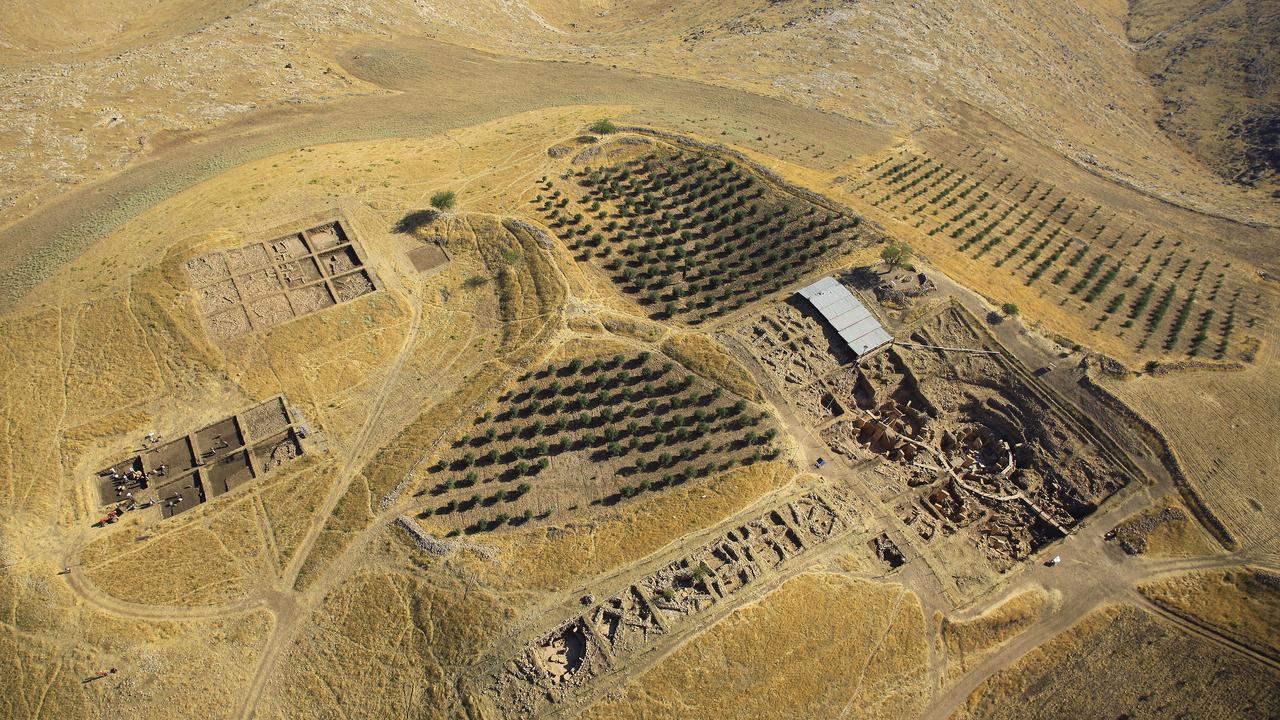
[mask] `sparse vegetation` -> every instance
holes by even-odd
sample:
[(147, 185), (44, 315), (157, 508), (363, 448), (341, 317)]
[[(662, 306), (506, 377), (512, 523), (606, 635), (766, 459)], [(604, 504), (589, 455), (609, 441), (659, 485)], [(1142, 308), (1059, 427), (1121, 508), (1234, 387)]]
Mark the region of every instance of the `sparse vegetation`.
[(617, 127), (609, 118), (602, 118), (593, 122), (590, 127), (591, 132), (601, 135), (611, 134), (617, 131)]
[(430, 199), (430, 203), (432, 207), (441, 212), (446, 212), (453, 209), (456, 203), (456, 193), (450, 190), (445, 190), (434, 193)]

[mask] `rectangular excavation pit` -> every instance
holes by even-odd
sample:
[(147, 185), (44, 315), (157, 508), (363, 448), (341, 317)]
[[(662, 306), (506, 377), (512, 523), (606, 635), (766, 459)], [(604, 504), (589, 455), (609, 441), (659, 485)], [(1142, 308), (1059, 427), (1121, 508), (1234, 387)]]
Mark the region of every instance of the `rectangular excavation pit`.
[(877, 558), (891, 569), (895, 569), (905, 564), (906, 558), (894, 542), (890, 539), (886, 533), (882, 533), (868, 542), (868, 546)]
[(303, 452), (298, 438), (295, 431), (291, 429), (282, 434), (253, 447), (253, 451), (259, 466), (264, 473), (290, 462), (300, 456)]
[(217, 253), (191, 259), (185, 265), (188, 276), (193, 287), (200, 287), (230, 278), (230, 272), (225, 257)]
[(197, 475), (193, 474), (188, 474), (156, 488), (154, 497), (160, 508), (162, 518), (166, 519), (196, 507), (205, 501), (203, 490)]
[(319, 281), (323, 277), (314, 257), (305, 257), (298, 260), (290, 260), (280, 264), (280, 274), (286, 286), (290, 288), (296, 288)]
[(163, 468), (164, 473), (171, 476), (180, 474), (195, 467), (197, 463), (194, 453), (187, 438), (183, 437), (146, 452), (143, 456), (143, 464), (148, 471)]
[(238, 306), (242, 300), (241, 295), (232, 279), (227, 278), (197, 290), (197, 303), (201, 311), (206, 314), (214, 314)]
[(714, 549), (704, 561), (710, 569), (711, 584), (716, 592), (722, 597), (728, 597), (742, 588), (752, 581), (757, 574), (755, 566), (735, 549), (736, 538), (732, 531), (721, 544)]
[(285, 465), (303, 454), (304, 449), (283, 397), (276, 396), (240, 414), (225, 418), (194, 432), (191, 438), (185, 436), (117, 462), (95, 474), (93, 484), (101, 504), (118, 512), (158, 507), (160, 517), (167, 518), (193, 508), (209, 499), (237, 489), (272, 469)]
[(251, 440), (258, 440), (270, 437), (279, 433), (289, 426), (290, 422), (289, 414), (281, 397), (277, 397), (267, 401), (241, 414), (242, 426)]
[(242, 426), (250, 439), (259, 439), (271, 437), (285, 428), (289, 427), (289, 411), (284, 408), (284, 397), (274, 397), (241, 415)]
[(342, 219), (278, 236), (266, 242), (253, 242), (243, 247), (216, 251), (188, 260), (185, 264), (188, 280), (195, 294), (196, 305), (211, 336), (217, 341), (228, 341), (254, 331), (266, 329), (365, 295), (379, 288), (377, 277), (367, 268), (362, 250)]
[(148, 488), (151, 482), (144, 471), (141, 457), (136, 457), (117, 463), (98, 472), (96, 485), (97, 493), (103, 505), (125, 501), (130, 493), (136, 494)]
[(348, 242), (348, 236), (339, 222), (333, 222), (305, 231), (305, 236), (312, 252), (321, 252), (338, 246)]
[(279, 265), (309, 255), (310, 251), (304, 242), (301, 233), (282, 237), (270, 242), (269, 248), (272, 259)]
[(320, 253), (317, 257), (320, 266), (326, 275), (334, 277), (344, 274), (362, 265), (358, 256), (351, 244), (336, 249)]
[(291, 305), (286, 296), (282, 294), (278, 294), (255, 301), (249, 306), (250, 319), (255, 328), (268, 328), (291, 320), (295, 315)]
[(368, 273), (362, 269), (334, 279), (333, 284), (340, 302), (347, 302), (374, 291), (376, 287)]
[(275, 268), (259, 268), (235, 277), (235, 284), (241, 298), (245, 301), (251, 301), (261, 297), (279, 293), (284, 289)]
[(226, 265), (232, 275), (238, 275), (270, 266), (270, 260), (262, 243), (255, 243), (242, 247), (229, 250), (225, 253)]
[(252, 480), (254, 476), (248, 453), (241, 450), (220, 458), (200, 471), (204, 479), (203, 485), (207, 498), (215, 497), (234, 489)]
[(752, 561), (770, 568), (776, 567), (789, 558), (803, 550), (803, 545), (793, 530), (784, 524), (776, 511), (772, 511), (762, 519), (741, 527), (738, 532), (743, 537), (742, 544)]
[(199, 450), (202, 463), (207, 463), (243, 445), (243, 439), (234, 418), (227, 418), (197, 431), (195, 435), (196, 443)]
[(322, 310), (337, 303), (326, 283), (317, 283), (288, 292), (290, 300), (297, 315), (301, 316)]
[(409, 252), (407, 256), (416, 272), (423, 273), (436, 269), (449, 261), (447, 254), (440, 245), (434, 242), (430, 242)]

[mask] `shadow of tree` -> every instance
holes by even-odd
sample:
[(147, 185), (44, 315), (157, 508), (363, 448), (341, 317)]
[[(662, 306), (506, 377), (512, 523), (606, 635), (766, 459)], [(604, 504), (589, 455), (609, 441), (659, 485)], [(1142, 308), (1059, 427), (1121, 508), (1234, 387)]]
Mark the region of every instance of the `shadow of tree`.
[(878, 285), (881, 279), (879, 274), (874, 271), (871, 266), (864, 266), (852, 269), (841, 275), (840, 279), (859, 290), (869, 290)]
[(428, 226), (438, 218), (440, 214), (437, 210), (431, 209), (424, 209), (411, 212), (402, 217), (397, 223), (394, 228), (394, 232), (405, 234), (411, 234), (424, 227)]

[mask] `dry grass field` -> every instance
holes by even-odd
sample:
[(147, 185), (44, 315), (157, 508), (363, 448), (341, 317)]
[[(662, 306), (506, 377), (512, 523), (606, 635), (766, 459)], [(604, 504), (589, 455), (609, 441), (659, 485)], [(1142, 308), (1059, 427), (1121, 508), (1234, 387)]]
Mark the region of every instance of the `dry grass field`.
[(977, 691), (952, 718), (1076, 717), (1089, 716), (1153, 718), (1182, 714), (1195, 717), (1270, 717), (1280, 710), (1280, 694), (1274, 669), (1237, 656), (1202, 638), (1185, 634), (1163, 620), (1130, 606), (1112, 606), (1095, 612), (1068, 631), (1045, 643), (1010, 668), (999, 671)]
[(740, 609), (623, 688), (617, 697), (600, 702), (582, 716), (588, 718), (671, 718), (697, 716), (734, 718), (779, 717), (785, 714), (812, 717), (896, 718), (914, 716), (923, 706), (921, 682), (927, 672), (928, 654), (924, 618), (917, 599), (902, 587), (865, 582), (823, 572), (796, 577), (760, 602)]
[(1274, 551), (1280, 518), (1273, 478), (1280, 467), (1280, 442), (1275, 431), (1275, 409), (1280, 402), (1274, 349), (1262, 357), (1258, 367), (1236, 372), (1194, 372), (1164, 377), (1146, 376), (1126, 381), (1107, 381), (1105, 386), (1165, 435), (1189, 478), (1232, 534), (1244, 542)]
[(1207, 624), (1235, 639), (1273, 657), (1280, 657), (1280, 640), (1274, 631), (1280, 621), (1280, 577), (1269, 571), (1243, 567), (1222, 570), (1190, 573), (1152, 580), (1139, 586), (1141, 593), (1166, 609)]
[[(0, 1), (0, 717), (45, 720), (88, 718), (773, 718), (1273, 717), (1280, 714), (1280, 595), (1275, 254), (1279, 242), (1273, 10), (1245, 0), (861, 2), (534, 0)], [(841, 279), (899, 344), (857, 359), (793, 291), (827, 273)], [(915, 250), (896, 267), (880, 251), (904, 241)]]
[(953, 620), (943, 617), (939, 631), (946, 655), (946, 667), (943, 679), (961, 677), (978, 664), (980, 660), (1004, 643), (1025, 630), (1053, 609), (1053, 600), (1042, 588), (1031, 588), (1015, 594), (978, 616), (968, 619)]

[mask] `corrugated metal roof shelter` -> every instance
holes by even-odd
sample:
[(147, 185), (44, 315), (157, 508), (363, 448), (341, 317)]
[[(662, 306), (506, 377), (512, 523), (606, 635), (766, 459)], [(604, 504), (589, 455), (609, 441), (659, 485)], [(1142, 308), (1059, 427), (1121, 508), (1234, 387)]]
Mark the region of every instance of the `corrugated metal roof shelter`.
[(840, 283), (835, 278), (828, 276), (798, 291), (831, 325), (857, 357), (861, 358), (892, 341), (892, 337), (881, 325), (872, 313)]

